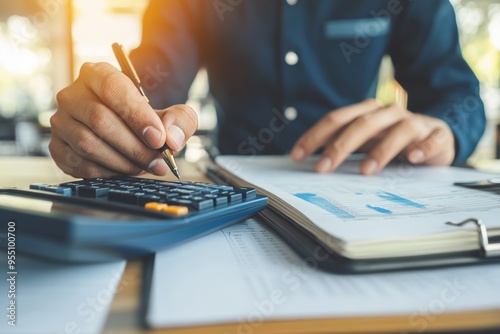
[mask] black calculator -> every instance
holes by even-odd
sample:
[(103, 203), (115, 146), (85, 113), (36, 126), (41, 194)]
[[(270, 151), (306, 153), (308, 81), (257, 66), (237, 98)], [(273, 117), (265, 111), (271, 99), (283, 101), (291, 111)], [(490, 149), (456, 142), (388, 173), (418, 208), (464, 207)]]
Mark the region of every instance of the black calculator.
[[(140, 257), (168, 247), (180, 242), (192, 239), (249, 218), (267, 206), (267, 197), (257, 194), (255, 189), (186, 181), (168, 181), (124, 176), (123, 177), (87, 179), (54, 185), (44, 184), (31, 184), (30, 190), (8, 189), (0, 189), (0, 213), (2, 230), (6, 231), (14, 225), (16, 245), (16, 251), (56, 260), (76, 262), (99, 262)], [(0, 241), (0, 247), (5, 248), (9, 243)]]

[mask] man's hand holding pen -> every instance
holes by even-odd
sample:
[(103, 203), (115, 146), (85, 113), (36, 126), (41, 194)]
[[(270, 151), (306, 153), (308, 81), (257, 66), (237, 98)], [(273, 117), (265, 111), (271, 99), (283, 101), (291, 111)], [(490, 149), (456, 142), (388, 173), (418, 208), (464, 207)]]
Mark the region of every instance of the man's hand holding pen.
[(104, 63), (93, 64), (87, 63), (82, 68), (79, 76), (74, 83), (61, 91), (57, 96), (58, 110), (51, 119), (52, 137), (49, 148), (56, 163), (65, 172), (76, 177), (90, 178), (103, 176), (107, 177), (119, 174), (136, 175), (146, 171), (159, 175), (165, 175), (169, 168), (159, 154), (158, 150), (166, 143), (172, 151), (180, 151), (196, 130), (198, 125), (197, 114), (187, 105), (176, 105), (163, 110), (154, 110), (127, 76), (111, 65)]

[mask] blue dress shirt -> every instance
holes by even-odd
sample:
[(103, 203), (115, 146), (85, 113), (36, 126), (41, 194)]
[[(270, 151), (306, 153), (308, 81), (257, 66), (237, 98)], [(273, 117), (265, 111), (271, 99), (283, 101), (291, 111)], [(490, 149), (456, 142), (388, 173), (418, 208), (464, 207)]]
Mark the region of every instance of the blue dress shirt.
[(140, 47), (130, 55), (136, 65), (154, 107), (161, 108), (186, 101), (189, 88), (199, 68), (205, 67), (208, 73), (211, 93), (216, 102), (218, 117), (218, 147), (223, 154), (281, 154), (290, 151), (297, 139), (328, 112), (375, 96), (379, 68), (383, 55), (390, 55), (394, 64), (396, 79), (408, 93), (408, 107), (410, 111), (440, 118), (449, 124), (455, 137), (457, 148), (455, 163), (463, 163), (474, 149), (485, 129), (484, 107), (479, 95), (479, 83), (461, 54), (454, 12), (450, 2), (442, 0), (369, 0), (365, 1), (329, 0), (152, 0), (144, 16), (143, 38)]

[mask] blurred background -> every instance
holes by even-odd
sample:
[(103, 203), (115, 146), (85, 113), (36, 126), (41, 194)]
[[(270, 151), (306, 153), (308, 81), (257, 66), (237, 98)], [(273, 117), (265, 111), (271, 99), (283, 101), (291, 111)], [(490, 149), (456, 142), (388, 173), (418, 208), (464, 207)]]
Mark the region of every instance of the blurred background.
[[(140, 43), (142, 14), (150, 0), (10, 0), (0, 2), (0, 156), (49, 155), (48, 144), (50, 137), (50, 127), (49, 120), (56, 107), (54, 95), (75, 78), (82, 63), (89, 61), (105, 61), (117, 65), (110, 47), (113, 42), (121, 42), (129, 51)], [(474, 165), (486, 167), (496, 158), (500, 158), (500, 5), (497, 0), (451, 0), (457, 15), (464, 56), (482, 83), (482, 95), (487, 110), (488, 128), (478, 148), (469, 162)], [(191, 139), (185, 153), (187, 159), (194, 160), (201, 154), (201, 147), (208, 139), (207, 134), (215, 128), (217, 124), (214, 106), (209, 96), (206, 73), (201, 70), (191, 89), (188, 102), (200, 115), (200, 129), (197, 136)], [(392, 77), (390, 58), (382, 64), (378, 97), (388, 103), (402, 97)]]

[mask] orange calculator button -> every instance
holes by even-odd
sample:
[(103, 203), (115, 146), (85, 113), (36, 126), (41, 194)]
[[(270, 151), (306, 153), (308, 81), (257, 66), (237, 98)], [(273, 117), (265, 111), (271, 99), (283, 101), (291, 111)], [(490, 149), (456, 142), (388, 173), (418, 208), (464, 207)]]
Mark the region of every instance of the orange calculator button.
[(181, 216), (188, 214), (189, 211), (187, 207), (183, 206), (167, 206), (163, 208), (162, 207), (161, 211), (169, 213), (174, 215)]
[(155, 211), (161, 211), (165, 208), (169, 206), (168, 205), (164, 203), (152, 202), (148, 202), (150, 203), (146, 203), (144, 207), (146, 208), (144, 209)]

